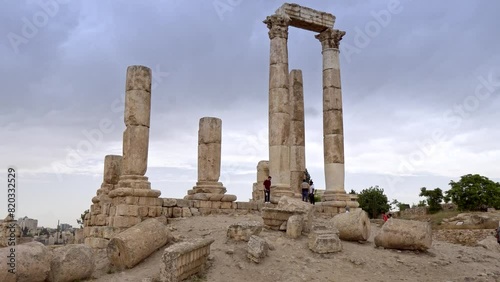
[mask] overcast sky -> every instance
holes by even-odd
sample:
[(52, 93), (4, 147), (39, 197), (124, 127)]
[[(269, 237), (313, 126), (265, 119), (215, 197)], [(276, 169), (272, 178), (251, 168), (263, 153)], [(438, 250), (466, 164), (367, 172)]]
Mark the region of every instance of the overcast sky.
[[(103, 160), (106, 154), (122, 154), (123, 104), (126, 68), (130, 65), (144, 65), (152, 68), (154, 74), (148, 169), (147, 174), (154, 188), (162, 191), (162, 197), (183, 197), (196, 181), (198, 120), (206, 115), (223, 119), (222, 164), (221, 180), (231, 194), (237, 195), (240, 202), (250, 199), (258, 161), (268, 159), (268, 95), (269, 47), (268, 28), (261, 22), (285, 2), (281, 1), (232, 0), (108, 1), (5, 0), (0, 11), (0, 167), (0, 182), (5, 186), (0, 196), (0, 214), (6, 214), (6, 168), (14, 164), (18, 170), (18, 217), (25, 216), (38, 219), (41, 226), (55, 226), (58, 220), (74, 225), (82, 212), (90, 207), (91, 201), (102, 181)], [(500, 181), (500, 131), (498, 125), (500, 118), (500, 39), (498, 35), (500, 2), (494, 0), (474, 1), (374, 1), (308, 1), (295, 3), (335, 14), (335, 28), (347, 31), (341, 43), (341, 66), (344, 114), (346, 191), (364, 189), (378, 184), (390, 198), (407, 203), (418, 203), (420, 187), (448, 189), (450, 180), (458, 180), (463, 174), (478, 173), (496, 181)], [(318, 189), (324, 186), (322, 131), (322, 70), (321, 45), (312, 32), (289, 28), (289, 69), (303, 70), (306, 114), (306, 164)], [(110, 128), (100, 128), (101, 123), (111, 124)]]

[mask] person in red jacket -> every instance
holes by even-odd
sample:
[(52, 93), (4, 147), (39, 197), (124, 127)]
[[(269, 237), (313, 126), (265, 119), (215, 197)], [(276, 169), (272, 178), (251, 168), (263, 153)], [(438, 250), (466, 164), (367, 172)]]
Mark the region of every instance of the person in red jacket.
[(264, 186), (264, 194), (265, 198), (264, 202), (267, 203), (271, 202), (270, 201), (270, 193), (271, 181), (272, 177), (270, 176), (267, 177), (269, 178), (265, 180), (263, 184)]
[(383, 221), (386, 222), (388, 219), (388, 217), (384, 211), (382, 214)]

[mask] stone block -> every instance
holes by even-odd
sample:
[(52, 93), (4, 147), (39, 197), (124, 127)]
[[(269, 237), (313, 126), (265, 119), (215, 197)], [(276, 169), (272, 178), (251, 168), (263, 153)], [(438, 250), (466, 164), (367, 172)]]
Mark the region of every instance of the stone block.
[(294, 239), (298, 238), (302, 235), (303, 225), (303, 217), (299, 215), (294, 215), (290, 217), (289, 216), (286, 227), (286, 233), (287, 237)]
[(182, 217), (182, 208), (180, 207), (173, 207), (173, 213), (172, 217), (174, 218), (178, 218)]
[(139, 203), (139, 197), (135, 196), (126, 196), (125, 199), (125, 203), (129, 205), (138, 205)]
[(204, 270), (207, 259), (210, 253), (210, 245), (215, 241), (212, 239), (194, 239), (194, 240), (177, 243), (165, 249), (162, 258), (162, 262), (160, 270), (160, 281), (167, 282), (179, 282), (186, 279), (195, 274)]
[(232, 202), (221, 202), (221, 204), (220, 208), (223, 209), (232, 209)]
[(192, 207), (191, 209), (190, 207), (191, 214), (194, 216), (199, 216), (200, 214), (199, 210), (197, 209), (199, 208)]
[(156, 214), (157, 210), (155, 206), (149, 206), (148, 209), (148, 217), (154, 217), (159, 216), (162, 214), (157, 214), (157, 212)]
[(267, 256), (269, 247), (267, 241), (264, 239), (260, 237), (254, 235), (252, 236), (251, 236), (248, 242), (247, 249), (247, 257), (252, 261), (256, 263), (259, 263)]
[(119, 179), (119, 177), (121, 174), (121, 168), (122, 156), (116, 155), (106, 155), (104, 160), (104, 164), (103, 183), (112, 184), (117, 184)]
[(327, 253), (331, 253), (340, 252), (342, 249), (342, 245), (340, 240), (337, 235), (333, 232), (329, 230), (313, 230), (309, 235), (308, 247), (313, 252), (322, 254)]
[(190, 207), (190, 202), (187, 200), (181, 199), (177, 199), (176, 202), (177, 202), (177, 206), (180, 207)]
[(176, 206), (177, 202), (177, 199), (171, 198), (163, 198), (163, 207), (172, 207)]
[(96, 218), (95, 225), (100, 226), (104, 226), (106, 225), (106, 221), (107, 217), (106, 215), (100, 214), (101, 215), (97, 215)]
[(290, 19), (289, 25), (295, 27), (315, 32), (321, 32), (329, 28), (333, 28), (335, 21), (335, 16), (329, 13), (319, 11), (306, 7), (301, 6), (296, 4), (285, 3), (275, 12), (278, 14), (286, 14)]
[(147, 217), (149, 212), (149, 208), (146, 206), (140, 206), (138, 209), (139, 216), (142, 218)]
[(92, 248), (99, 249), (105, 249), (107, 246), (109, 242), (109, 240), (102, 238), (89, 237), (84, 239), (84, 244)]
[(220, 201), (223, 202), (233, 202), (237, 200), (237, 196), (235, 195), (225, 194), (221, 199)]
[(191, 217), (192, 215), (191, 211), (189, 207), (183, 207), (182, 210), (182, 217)]
[(173, 208), (169, 207), (163, 207), (162, 214), (168, 218), (171, 218), (173, 215)]
[(257, 221), (243, 221), (245, 222), (241, 222), (234, 224), (230, 225), (227, 231), (227, 238), (229, 238), (238, 241), (249, 241), (250, 237), (253, 235), (259, 235), (262, 230), (263, 226), (263, 224)]
[(135, 205), (128, 205), (123, 204), (116, 206), (116, 216), (137, 216), (139, 215), (138, 208), (139, 210), (139, 206)]
[(155, 206), (157, 202), (157, 198), (149, 197), (139, 197), (139, 205), (144, 206)]
[(142, 220), (138, 217), (126, 216), (114, 216), (113, 219), (113, 227), (121, 228), (122, 227), (131, 227), (140, 222)]
[(211, 208), (216, 209), (220, 209), (221, 207), (221, 202), (217, 201), (213, 201), (212, 203), (211, 201)]
[(212, 202), (210, 201), (200, 201), (198, 202), (199, 204), (199, 208), (211, 208), (212, 206)]
[(78, 281), (90, 278), (94, 270), (95, 259), (93, 251), (91, 247), (86, 245), (79, 245), (71, 244), (56, 248), (53, 251), (53, 257), (50, 264), (51, 264), (48, 281)]

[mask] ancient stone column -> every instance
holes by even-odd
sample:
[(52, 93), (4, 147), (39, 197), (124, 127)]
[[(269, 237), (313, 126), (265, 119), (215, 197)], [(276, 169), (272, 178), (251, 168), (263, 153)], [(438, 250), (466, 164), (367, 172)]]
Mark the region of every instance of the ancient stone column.
[(342, 98), (339, 59), (339, 43), (346, 32), (330, 28), (315, 36), (321, 43), (322, 47), (323, 63), (323, 124), (324, 146), (324, 157), (326, 188), (323, 196), (324, 200), (340, 200), (340, 195), (345, 194), (344, 185), (344, 148), (343, 125)]
[(292, 191), (299, 196), (301, 195), (301, 184), (304, 177), (305, 168), (305, 134), (304, 111), (304, 105), (303, 82), (301, 70), (292, 70), (289, 77), (290, 105), (291, 112), (290, 139), (290, 182)]
[(271, 191), (275, 196), (290, 195), (294, 195), (290, 188), (290, 144), (289, 140), (290, 128), (290, 107), (288, 74), (288, 53), (287, 49), (288, 27), (291, 18), (283, 14), (276, 14), (268, 17), (264, 22), (269, 29), (270, 47), (270, 67), (269, 90), (269, 172), (272, 177), (272, 184)]
[(129, 66), (127, 70), (124, 120), (126, 127), (123, 136), (123, 155), (121, 165), (121, 174), (117, 185), (110, 191), (108, 195), (111, 200), (111, 205), (106, 225), (112, 227), (114, 232), (120, 232), (124, 229), (132, 226), (147, 218), (160, 216), (163, 212), (162, 207), (163, 200), (159, 198), (161, 191), (151, 189), (151, 185), (146, 176), (148, 155), (150, 120), (151, 98), (151, 87), (152, 73), (150, 68), (143, 66)]
[(126, 88), (125, 109), (124, 119), (126, 127), (123, 136), (123, 148), (122, 175), (120, 176), (119, 187), (123, 188), (146, 189), (151, 189), (150, 183), (145, 175), (147, 168), (149, 137), (151, 98), (151, 85), (152, 73), (150, 68), (143, 66), (129, 66), (127, 69)]
[(264, 160), (258, 162), (257, 169), (257, 182), (253, 183), (253, 187), (252, 198), (255, 201), (259, 201), (264, 199), (264, 184), (263, 186), (264, 181), (268, 178), (269, 174), (269, 162)]
[(195, 193), (206, 193), (223, 194), (227, 191), (219, 180), (221, 168), (221, 150), (222, 128), (222, 120), (214, 117), (204, 117), (199, 120), (198, 143), (198, 181), (193, 189)]

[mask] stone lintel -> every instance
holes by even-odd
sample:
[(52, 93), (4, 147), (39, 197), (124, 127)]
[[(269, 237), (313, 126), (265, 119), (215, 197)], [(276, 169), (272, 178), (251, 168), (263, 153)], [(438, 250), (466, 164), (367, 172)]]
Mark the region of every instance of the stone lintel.
[(296, 4), (284, 3), (277, 11), (276, 9), (276, 14), (286, 14), (291, 20), (289, 24), (291, 26), (315, 32), (321, 32), (329, 28), (333, 28), (335, 21), (335, 16), (329, 13), (318, 11), (310, 8), (304, 7)]

